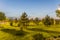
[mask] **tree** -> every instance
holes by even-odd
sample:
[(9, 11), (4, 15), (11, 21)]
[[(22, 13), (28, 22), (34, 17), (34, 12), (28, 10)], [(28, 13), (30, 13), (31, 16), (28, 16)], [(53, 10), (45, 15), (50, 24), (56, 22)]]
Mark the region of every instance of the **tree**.
[(13, 26), (13, 18), (11, 18), (13, 17), (9, 18), (10, 24), (10, 26)]
[(60, 17), (60, 4), (59, 4), (57, 9), (56, 12), (57, 17)]
[(50, 18), (51, 22), (51, 25), (55, 24), (54, 23), (54, 19), (52, 18)]
[(51, 21), (50, 16), (46, 15), (45, 19), (43, 21), (44, 25), (48, 25), (46, 26), (51, 25)]
[(18, 27), (20, 27), (20, 23), (21, 23), (20, 19), (18, 19)]
[(1, 12), (0, 13), (0, 20), (5, 20), (6, 18), (5, 13)]
[(25, 27), (29, 25), (28, 24), (29, 21), (26, 13), (24, 12), (21, 17), (20, 20), (21, 25), (22, 27), (25, 26)]
[[(60, 17), (60, 5), (59, 3), (59, 7), (56, 11), (57, 18), (58, 17)], [(56, 24), (60, 24), (60, 20), (55, 20)]]
[(37, 16), (34, 20), (34, 21), (38, 26), (39, 24), (39, 18)]
[(56, 10), (56, 13), (57, 17), (60, 17), (60, 10)]
[(16, 17), (14, 20), (15, 20), (15, 23), (19, 22), (18, 21)]

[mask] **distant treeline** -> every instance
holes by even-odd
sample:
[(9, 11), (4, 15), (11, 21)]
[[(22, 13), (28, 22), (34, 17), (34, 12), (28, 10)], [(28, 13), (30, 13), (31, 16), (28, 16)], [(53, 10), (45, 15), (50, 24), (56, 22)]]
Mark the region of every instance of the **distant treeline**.
[(41, 22), (45, 25), (48, 26), (49, 25), (60, 24), (60, 19), (56, 19), (49, 17), (51, 16), (46, 15), (43, 19), (39, 19), (38, 17), (29, 19), (27, 14), (25, 13), (27, 12), (23, 12), (19, 19), (16, 18), (12, 19), (14, 18), (10, 18), (6, 17), (5, 13), (1, 12), (0, 13), (0, 21), (7, 21), (5, 20), (9, 21), (11, 26), (13, 25), (13, 22), (18, 23), (18, 26), (22, 26), (20, 25), (24, 26), (28, 26), (30, 22), (36, 24), (34, 25), (39, 25), (40, 21)]

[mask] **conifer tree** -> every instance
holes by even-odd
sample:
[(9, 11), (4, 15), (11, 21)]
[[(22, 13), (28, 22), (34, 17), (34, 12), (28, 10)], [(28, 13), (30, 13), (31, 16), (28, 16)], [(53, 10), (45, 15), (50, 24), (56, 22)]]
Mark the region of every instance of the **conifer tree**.
[(27, 27), (28, 25), (29, 20), (28, 19), (26, 12), (22, 13), (22, 16), (20, 18), (20, 24), (22, 30), (23, 27)]

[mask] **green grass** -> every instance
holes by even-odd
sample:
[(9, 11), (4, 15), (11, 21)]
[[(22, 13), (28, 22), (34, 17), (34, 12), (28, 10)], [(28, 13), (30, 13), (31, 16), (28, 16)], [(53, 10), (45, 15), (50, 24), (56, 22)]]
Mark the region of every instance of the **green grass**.
[[(32, 36), (36, 34), (41, 33), (44, 37), (48, 37), (59, 36), (60, 34), (60, 25), (52, 25), (48, 27), (47, 27), (43, 25), (33, 26), (28, 26), (27, 28), (23, 28), (23, 32), (22, 33), (25, 33), (24, 36), (21, 36), (24, 34), (19, 34), (21, 33), (20, 29), (20, 27), (16, 27), (8, 25), (4, 25), (6, 24), (0, 26), (2, 26), (0, 29), (0, 40), (32, 40), (34, 38)], [(17, 34), (17, 35), (16, 36), (16, 34)]]

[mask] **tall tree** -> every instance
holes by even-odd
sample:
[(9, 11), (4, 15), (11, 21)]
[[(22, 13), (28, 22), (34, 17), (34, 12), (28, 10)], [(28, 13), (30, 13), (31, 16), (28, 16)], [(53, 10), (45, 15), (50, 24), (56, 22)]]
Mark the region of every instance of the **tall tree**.
[(46, 26), (51, 25), (50, 15), (49, 17), (47, 14), (43, 21), (44, 25), (48, 25)]
[(60, 4), (59, 4), (57, 9), (56, 12), (57, 17), (60, 17)]
[(28, 26), (28, 22), (29, 22), (26, 12), (22, 13), (22, 15), (20, 19), (20, 22), (22, 27), (25, 26), (25, 27)]
[(0, 13), (0, 20), (5, 20), (6, 18), (5, 13), (1, 12)]
[(56, 12), (57, 17), (60, 17), (60, 10), (57, 9)]
[[(60, 5), (59, 3), (59, 7), (56, 11), (57, 18), (58, 17), (60, 17)], [(56, 24), (60, 24), (60, 20), (55, 20)]]

